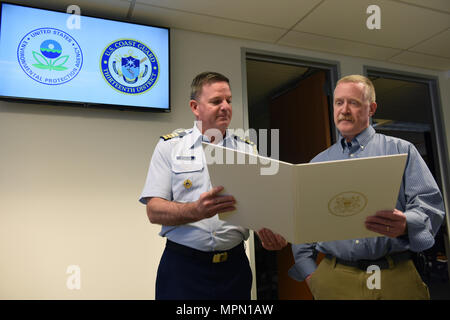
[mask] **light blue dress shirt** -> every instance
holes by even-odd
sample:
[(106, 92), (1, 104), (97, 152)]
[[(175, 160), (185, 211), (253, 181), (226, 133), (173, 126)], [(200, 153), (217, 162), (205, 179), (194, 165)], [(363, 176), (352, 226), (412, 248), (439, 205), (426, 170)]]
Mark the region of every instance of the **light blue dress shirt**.
[[(166, 140), (160, 139), (154, 151), (149, 168), (145, 185), (139, 201), (146, 205), (146, 197), (157, 197), (182, 203), (197, 201), (202, 193), (209, 191), (212, 187), (201, 142), (209, 140), (202, 134), (195, 124), (192, 129), (187, 130), (182, 134)], [(159, 235), (167, 238), (174, 242), (193, 248), (204, 251), (228, 250), (234, 247), (249, 237), (248, 229), (229, 224), (221, 220), (216, 215), (210, 218), (187, 224), (175, 226), (163, 226)], [(224, 139), (218, 144), (249, 153), (253, 153), (253, 146), (227, 131)], [(220, 186), (220, 181), (214, 184)]]
[(407, 227), (407, 234), (396, 238), (391, 238), (383, 236), (370, 238), (291, 245), (295, 261), (294, 265), (289, 271), (289, 275), (298, 281), (302, 281), (317, 268), (314, 257), (314, 250), (335, 256), (341, 259), (353, 261), (364, 259), (375, 260), (388, 254), (408, 250), (419, 252), (432, 247), (434, 243), (434, 237), (442, 223), (445, 214), (444, 205), (441, 193), (431, 173), (414, 145), (404, 140), (376, 133), (371, 125), (352, 140), (350, 147), (343, 137), (339, 136), (338, 142), (312, 159), (311, 162), (321, 162), (325, 161), (399, 154), (404, 153), (408, 154), (406, 165), (400, 189), (396, 207), (406, 215)]

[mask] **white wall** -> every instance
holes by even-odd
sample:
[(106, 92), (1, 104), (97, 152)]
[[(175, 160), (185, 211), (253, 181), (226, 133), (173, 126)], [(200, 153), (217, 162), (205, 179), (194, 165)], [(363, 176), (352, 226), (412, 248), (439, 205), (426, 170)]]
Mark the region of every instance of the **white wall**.
[[(444, 117), (447, 127), (447, 141), (450, 141), (450, 82), (443, 73), (367, 60), (315, 52), (171, 29), (171, 84), (172, 112), (168, 114), (142, 113), (35, 105), (0, 101), (0, 272), (0, 299), (153, 299), (156, 271), (165, 241), (157, 235), (160, 227), (149, 224), (144, 207), (137, 201), (144, 183), (150, 158), (159, 136), (170, 132), (174, 129), (191, 127), (193, 118), (188, 106), (189, 85), (192, 78), (201, 71), (210, 70), (221, 72), (230, 77), (233, 93), (233, 127), (245, 127), (243, 109), (241, 51), (242, 47), (307, 57), (341, 61), (341, 75), (363, 72), (363, 65), (367, 65), (418, 73), (439, 76)], [(81, 269), (81, 290), (68, 290), (66, 268), (70, 265), (79, 265)]]

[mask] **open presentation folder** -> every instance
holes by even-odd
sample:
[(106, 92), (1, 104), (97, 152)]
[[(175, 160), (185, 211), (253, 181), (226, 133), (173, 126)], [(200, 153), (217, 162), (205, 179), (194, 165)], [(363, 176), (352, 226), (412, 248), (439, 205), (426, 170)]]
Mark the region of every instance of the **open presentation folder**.
[(235, 211), (219, 214), (219, 218), (232, 224), (241, 226), (257, 231), (264, 227), (282, 235), (289, 242), (298, 244), (303, 243), (352, 239), (382, 236), (365, 228), (365, 218), (380, 210), (393, 210), (396, 204), (407, 157), (405, 154), (303, 164), (292, 164), (209, 144), (204, 146), (205, 156), (212, 185), (216, 186), (221, 185), (225, 188), (222, 194), (232, 194), (236, 200)]

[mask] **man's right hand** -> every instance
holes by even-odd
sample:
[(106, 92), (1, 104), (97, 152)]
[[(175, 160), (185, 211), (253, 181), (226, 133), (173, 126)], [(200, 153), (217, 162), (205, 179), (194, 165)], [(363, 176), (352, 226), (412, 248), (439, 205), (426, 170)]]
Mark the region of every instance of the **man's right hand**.
[(235, 209), (234, 205), (236, 201), (233, 196), (222, 196), (218, 194), (224, 189), (222, 186), (218, 186), (207, 192), (202, 193), (197, 201), (184, 203), (179, 203), (174, 201), (170, 201), (162, 198), (154, 197), (147, 200), (147, 214), (151, 223), (169, 226), (175, 226), (194, 222), (211, 217), (218, 213), (231, 211)]
[(233, 205), (237, 202), (234, 197), (230, 195), (226, 195), (222, 196), (218, 194), (225, 188), (222, 186), (216, 186), (209, 191), (201, 194), (199, 199), (195, 203), (196, 212), (200, 220), (205, 218), (209, 218), (213, 216), (218, 213), (232, 211), (236, 209)]

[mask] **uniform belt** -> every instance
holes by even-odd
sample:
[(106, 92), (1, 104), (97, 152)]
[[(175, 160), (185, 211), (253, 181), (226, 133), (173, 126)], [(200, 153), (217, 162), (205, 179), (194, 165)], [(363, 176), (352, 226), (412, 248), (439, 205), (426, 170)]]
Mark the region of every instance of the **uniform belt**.
[[(387, 269), (390, 267), (389, 258), (391, 259), (394, 264), (411, 259), (411, 252), (407, 251), (400, 252), (391, 254), (376, 260), (362, 260), (352, 261), (344, 260), (336, 257), (336, 263), (344, 265), (358, 268), (364, 271), (367, 271), (368, 267), (374, 265), (378, 266), (381, 269)], [(334, 256), (326, 254), (326, 258), (330, 259)]]
[(228, 261), (235, 258), (241, 254), (245, 252), (244, 246), (243, 242), (229, 250), (225, 251), (217, 251), (207, 252), (191, 248), (174, 242), (167, 239), (166, 246), (167, 249), (189, 256), (196, 258), (208, 263), (219, 263), (223, 262)]

